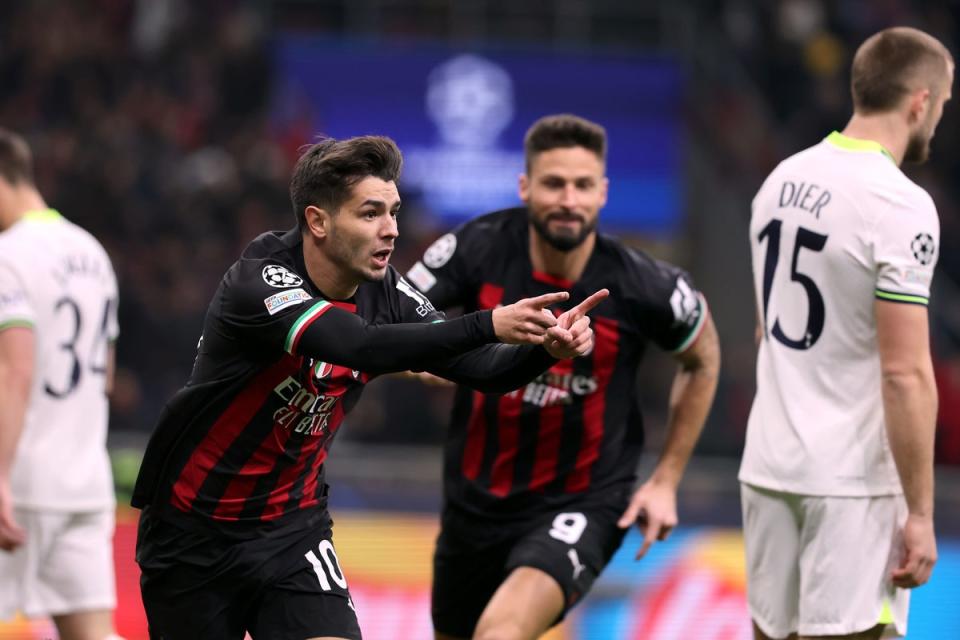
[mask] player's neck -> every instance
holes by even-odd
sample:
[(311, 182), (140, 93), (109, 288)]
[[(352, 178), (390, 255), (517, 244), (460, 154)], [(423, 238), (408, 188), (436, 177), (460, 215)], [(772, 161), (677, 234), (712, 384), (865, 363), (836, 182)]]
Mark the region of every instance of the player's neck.
[(37, 190), (33, 187), (24, 185), (7, 191), (7, 199), (0, 213), (0, 230), (8, 228), (17, 222), (27, 213), (31, 211), (41, 211), (48, 208), (47, 204)]
[(312, 242), (310, 238), (304, 238), (303, 247), (303, 255), (309, 279), (324, 295), (334, 300), (346, 300), (350, 298), (356, 293), (359, 283), (356, 279), (344, 273), (343, 269), (330, 259), (330, 257)]
[(841, 133), (848, 137), (876, 142), (883, 146), (891, 155), (898, 166), (902, 164), (904, 155), (908, 144), (909, 131), (900, 114), (895, 112), (870, 115), (854, 114), (851, 119)]
[(561, 251), (553, 247), (531, 227), (529, 235), (529, 245), (531, 264), (534, 271), (545, 273), (555, 277), (574, 282), (579, 280), (593, 251), (596, 240), (596, 232), (589, 234), (582, 244), (569, 251)]

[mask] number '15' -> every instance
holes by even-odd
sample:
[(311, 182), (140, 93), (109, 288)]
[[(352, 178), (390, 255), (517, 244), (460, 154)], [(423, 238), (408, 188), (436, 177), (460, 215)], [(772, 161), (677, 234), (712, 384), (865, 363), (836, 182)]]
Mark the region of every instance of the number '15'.
[(778, 319), (774, 317), (772, 329), (768, 331), (768, 310), (775, 272), (779, 263), (781, 234), (783, 221), (779, 219), (772, 219), (760, 232), (757, 238), (760, 243), (767, 242), (763, 276), (763, 308), (762, 319), (765, 339), (769, 339), (770, 332), (777, 341), (790, 348), (804, 350), (811, 348), (817, 342), (823, 331), (826, 313), (823, 296), (813, 279), (797, 270), (801, 247), (813, 252), (822, 252), (829, 236), (819, 234), (803, 227), (798, 228), (791, 261), (791, 280), (801, 285), (805, 290), (808, 300), (808, 316), (804, 335), (797, 339), (786, 336)]

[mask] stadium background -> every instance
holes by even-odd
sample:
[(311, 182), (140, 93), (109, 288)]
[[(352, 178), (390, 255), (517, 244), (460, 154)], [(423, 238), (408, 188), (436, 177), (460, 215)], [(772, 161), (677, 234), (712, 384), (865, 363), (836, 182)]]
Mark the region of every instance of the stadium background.
[[(293, 226), (285, 186), (298, 148), (319, 133), (344, 136), (381, 132), (397, 139), (408, 158), (396, 266), (406, 270), (430, 242), (464, 217), (512, 202), (524, 128), (541, 114), (570, 111), (598, 120), (610, 129), (611, 202), (600, 226), (689, 269), (711, 303), (723, 345), (723, 368), (717, 401), (680, 493), (682, 528), (638, 565), (630, 560), (639, 540), (631, 536), (591, 595), (552, 640), (623, 638), (736, 640), (749, 638), (735, 473), (753, 388), (753, 309), (746, 232), (750, 198), (774, 163), (844, 125), (849, 109), (847, 70), (853, 50), (868, 34), (895, 23), (917, 26), (937, 35), (957, 54), (960, 2), (861, 0), (647, 0), (458, 0), (206, 0), (35, 0), (0, 2), (0, 125), (25, 133), (35, 151), (39, 186), (51, 205), (98, 236), (113, 257), (121, 288), (119, 365), (110, 436), (121, 506), (125, 503), (146, 437), (162, 405), (188, 374), (207, 301), (223, 272), (245, 244), (262, 230)], [(429, 638), (428, 584), (439, 494), (440, 444), (452, 393), (394, 378), (373, 383), (339, 437), (329, 466), (337, 544), (367, 638)], [(931, 306), (935, 363), (940, 396), (937, 509), (941, 559), (930, 585), (915, 594), (910, 638), (960, 638), (960, 291), (960, 119), (948, 105), (929, 164), (907, 172), (934, 195), (942, 220), (941, 258)], [(120, 632), (130, 639), (146, 637), (132, 554), (136, 513), (120, 506), (117, 536)], [(647, 408), (651, 452), (659, 448), (671, 367), (668, 358), (652, 355), (638, 377)], [(19, 620), (0, 626), (0, 638), (53, 638), (50, 625)]]

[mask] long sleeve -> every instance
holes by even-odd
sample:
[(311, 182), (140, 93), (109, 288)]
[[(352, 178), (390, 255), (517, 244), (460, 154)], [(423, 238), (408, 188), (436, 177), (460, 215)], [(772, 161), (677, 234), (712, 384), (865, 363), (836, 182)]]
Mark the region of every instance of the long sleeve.
[(486, 393), (504, 393), (515, 390), (529, 382), (550, 368), (557, 360), (550, 356), (548, 352), (539, 346), (522, 346), (497, 344), (484, 346), (443, 361), (432, 363), (424, 369), (429, 372)]

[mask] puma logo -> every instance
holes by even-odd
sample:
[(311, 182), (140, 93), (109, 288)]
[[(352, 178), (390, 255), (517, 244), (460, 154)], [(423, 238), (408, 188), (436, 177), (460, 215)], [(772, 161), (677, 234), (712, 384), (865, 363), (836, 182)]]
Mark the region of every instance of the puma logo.
[(581, 573), (586, 567), (585, 565), (581, 564), (577, 553), (576, 549), (572, 548), (568, 551), (568, 557), (572, 564), (574, 569), (573, 574), (573, 578), (575, 582)]

